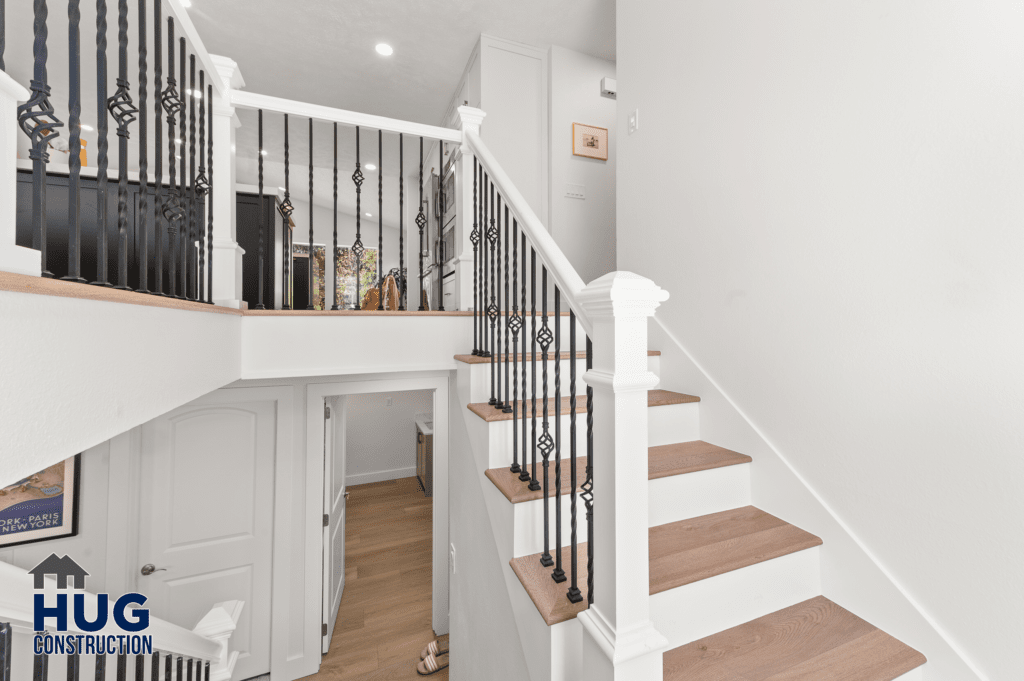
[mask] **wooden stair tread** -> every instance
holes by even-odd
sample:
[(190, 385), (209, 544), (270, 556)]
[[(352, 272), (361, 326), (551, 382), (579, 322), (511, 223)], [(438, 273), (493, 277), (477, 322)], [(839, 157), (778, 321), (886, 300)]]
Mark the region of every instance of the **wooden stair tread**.
[[(664, 390), (649, 390), (648, 395), (648, 406), (652, 407), (699, 402), (700, 397)], [(506, 421), (513, 420), (513, 413), (499, 410), (484, 401), (483, 403), (472, 403), (467, 406), (472, 412), (487, 422)], [(532, 416), (532, 404), (530, 400), (516, 402), (519, 418)], [(576, 415), (585, 414), (586, 408), (586, 394), (577, 394)], [(566, 415), (570, 414), (570, 397), (561, 397), (560, 415)], [(553, 417), (556, 413), (555, 401), (549, 392), (548, 415)], [(543, 415), (542, 397), (538, 396), (537, 403), (537, 414), (539, 418)]]
[[(648, 448), (648, 479), (655, 479), (733, 465), (748, 463), (752, 461), (751, 457), (698, 440)], [(485, 475), (511, 503), (515, 504), (543, 498), (543, 490), (532, 491), (528, 489), (527, 483), (519, 480), (519, 473), (513, 473), (506, 467), (485, 470)], [(563, 495), (569, 495), (571, 488), (571, 479), (568, 460), (563, 459), (562, 481), (561, 490)], [(577, 452), (577, 490), (585, 481), (585, 452)], [(554, 496), (555, 490), (553, 483), (549, 487), (549, 496)], [(549, 468), (549, 473), (553, 477), (553, 468)]]
[[(577, 584), (583, 596), (583, 600), (578, 603), (571, 603), (566, 596), (570, 583), (571, 574), (570, 570), (571, 546), (562, 547), (562, 566), (567, 578), (565, 582), (557, 583), (551, 578), (553, 567), (545, 567), (540, 564), (540, 553), (511, 559), (510, 565), (548, 626), (575, 618), (578, 613), (587, 609), (587, 542), (577, 544), (577, 557), (578, 569)], [(551, 549), (552, 558), (555, 552)]]
[[(491, 357), (483, 357), (470, 354), (461, 354), (453, 356), (455, 360), (466, 364), (491, 364)], [(517, 363), (524, 361), (524, 355), (528, 361), (533, 357), (533, 353), (519, 353), (515, 355)], [(577, 359), (586, 359), (586, 351), (579, 351), (575, 354)], [(500, 357), (503, 362), (508, 360), (512, 357), (512, 353), (504, 353)], [(647, 356), (660, 356), (662, 351), (650, 350)], [(564, 360), (570, 359), (570, 352), (562, 352), (559, 357)], [(549, 359), (554, 359), (554, 354), (552, 351), (549, 355)], [(541, 361), (541, 353), (537, 353), (538, 361)]]
[(925, 663), (926, 659), (923, 655), (824, 597), (820, 596), (668, 651), (663, 656), (664, 681), (819, 681), (826, 679), (849, 681), (891, 681)]
[(654, 594), (823, 544), (820, 538), (752, 506), (748, 506), (650, 528), (649, 543), (650, 565), (650, 593)]

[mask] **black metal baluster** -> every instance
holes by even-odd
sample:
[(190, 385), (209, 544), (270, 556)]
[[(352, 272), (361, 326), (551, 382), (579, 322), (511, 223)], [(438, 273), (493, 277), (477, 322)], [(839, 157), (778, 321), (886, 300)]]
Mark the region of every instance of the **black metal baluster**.
[[(543, 413), (542, 432), (537, 445), (543, 459), (543, 482), (544, 550), (540, 560), (541, 564), (546, 567), (553, 565), (553, 561), (549, 551), (549, 463), (550, 455), (554, 448), (554, 442), (549, 432), (548, 397), (548, 363), (549, 359), (548, 348), (552, 339), (548, 316), (547, 295), (547, 269), (542, 264), (542, 285), (541, 289), (542, 313), (542, 327), (538, 335), (537, 340), (541, 347), (542, 359), (542, 377)], [(560, 405), (556, 405), (555, 413), (560, 415)]]
[(208, 220), (207, 237), (207, 258), (208, 262), (207, 277), (207, 288), (208, 302), (213, 305), (213, 216), (214, 212), (213, 207), (213, 118), (212, 85), (207, 85), (207, 100), (209, 104), (207, 111), (207, 126), (209, 130), (209, 137), (207, 141), (208, 174), (207, 205)]
[(139, 279), (138, 292), (148, 293), (148, 237), (149, 231), (148, 208), (148, 116), (147, 43), (146, 0), (138, 0), (139, 46), (138, 64), (139, 68), (139, 107), (138, 112), (139, 128), (139, 195), (137, 224), (141, 226), (138, 230), (138, 271)]
[(282, 310), (291, 310), (292, 267), (292, 241), (293, 237), (290, 222), (290, 216), (295, 211), (290, 199), (290, 148), (289, 119), (288, 114), (284, 114), (284, 161), (285, 183), (285, 194), (279, 210), (283, 218), (283, 228), (285, 233), (282, 242), (283, 271), (282, 296)]
[(68, 257), (67, 274), (61, 279), (78, 282), (86, 282), (81, 276), (81, 216), (80, 212), (81, 126), (80, 21), (81, 21), (80, 0), (68, 0), (69, 29), (69, 178), (68, 213)]
[(527, 252), (526, 234), (524, 229), (521, 235), (521, 243), (523, 276), (521, 292), (522, 312), (522, 347), (523, 351), (522, 366), (522, 406), (523, 410), (522, 429), (522, 445), (521, 470), (518, 479), (523, 482), (531, 482), (528, 461), (528, 455), (529, 442), (527, 436), (527, 412), (526, 408), (527, 382), (527, 341), (528, 331), (525, 318), (527, 310), (527, 300), (526, 296), (527, 286), (526, 266)]
[(116, 681), (127, 681), (127, 655), (123, 652), (123, 648), (119, 646), (116, 661)]
[(199, 167), (198, 174), (195, 179), (196, 203), (196, 217), (198, 241), (198, 274), (197, 301), (206, 302), (206, 259), (205, 255), (207, 238), (205, 216), (198, 200), (205, 198), (208, 204), (209, 183), (206, 173), (206, 124), (205, 71), (199, 70), (199, 91), (200, 95), (199, 108)]
[(499, 192), (496, 196), (496, 228), (495, 275), (494, 284), (497, 314), (497, 324), (495, 336), (495, 354), (494, 363), (496, 376), (495, 391), (495, 400), (494, 407), (500, 411), (504, 411), (504, 404), (502, 390), (502, 372), (501, 363), (503, 358), (502, 329), (504, 317), (502, 304), (501, 267), (502, 242), (501, 235), (501, 222), (502, 200)]
[(196, 299), (196, 251), (195, 247), (197, 226), (196, 185), (196, 164), (195, 160), (196, 140), (196, 125), (195, 104), (196, 100), (195, 77), (195, 55), (189, 54), (189, 61), (190, 74), (189, 79), (189, 112), (188, 116), (189, 124), (189, 186), (187, 198), (188, 204), (188, 234), (186, 256), (187, 269), (186, 284), (186, 299)]
[(183, 681), (183, 658), (179, 655), (176, 659), (176, 673), (177, 681)]
[[(193, 681), (193, 667), (194, 659), (188, 659), (186, 663), (186, 681)], [(312, 210), (312, 204), (311, 207)]]
[(162, 90), (162, 19), (161, 14), (162, 0), (153, 0), (154, 24), (154, 132), (155, 167), (154, 215), (155, 265), (154, 271), (155, 288), (152, 292), (158, 295), (163, 295), (163, 237), (165, 229), (165, 221), (162, 209), (162, 184), (163, 178), (162, 155), (163, 149), (162, 126), (163, 104), (161, 100)]
[(97, 253), (97, 270), (93, 285), (110, 286), (108, 282), (107, 205), (108, 161), (108, 115), (106, 107), (107, 99), (107, 62), (106, 57), (107, 43), (106, 0), (97, 0), (97, 17), (96, 21), (97, 33), (96, 43), (97, 79)]
[(263, 142), (263, 110), (259, 108), (258, 113), (258, 243), (257, 255), (258, 261), (258, 270), (257, 277), (258, 283), (257, 304), (254, 309), (261, 310), (266, 309), (264, 301), (264, 200), (263, 183), (264, 179)]
[(53, 107), (49, 100), (50, 88), (47, 82), (46, 62), (48, 57), (46, 42), (48, 35), (46, 23), (48, 15), (46, 0), (34, 0), (34, 41), (33, 45), (34, 63), (34, 74), (30, 84), (31, 95), (29, 101), (17, 108), (19, 125), (31, 141), (30, 157), (33, 163), (33, 202), (32, 206), (33, 224), (33, 249), (41, 251), (41, 277), (51, 278), (55, 276), (48, 270), (47, 240), (46, 164), (49, 158), (47, 149), (49, 139), (58, 135), (55, 129), (64, 125), (55, 116)]
[[(519, 264), (518, 257), (518, 223), (513, 220), (512, 237), (512, 282), (511, 293), (512, 310), (508, 322), (508, 327), (512, 334), (512, 375), (514, 382), (511, 401), (513, 417), (513, 462), (510, 468), (511, 473), (520, 473), (522, 469), (518, 462), (518, 443), (517, 439), (518, 429), (518, 412), (520, 404), (520, 395), (518, 375), (518, 346), (519, 336), (522, 326), (522, 322), (517, 301), (518, 277)], [(524, 379), (523, 388), (524, 393), (526, 388)], [(508, 220), (506, 215), (506, 228)]]
[[(509, 252), (511, 247), (509, 245), (509, 207), (506, 201), (504, 217), (505, 251), (504, 257), (505, 311), (505, 336), (504, 347), (506, 355), (504, 364), (505, 368), (505, 378), (504, 382), (505, 390), (505, 397), (503, 411), (505, 413), (512, 413), (509, 394), (510, 389), (509, 376), (509, 359), (508, 354), (510, 346), (509, 344), (510, 320), (508, 308), (509, 308)], [(516, 361), (513, 355), (513, 361)]]
[(155, 651), (152, 654), (152, 660), (150, 681), (159, 681), (160, 663), (160, 653)]
[[(309, 138), (309, 252), (309, 257), (308, 278), (309, 292), (307, 310), (314, 310), (314, 221), (313, 217), (314, 195), (313, 141), (313, 119), (310, 117), (308, 126)], [(326, 302), (326, 290), (325, 292), (325, 304)]]
[(210, 669), (211, 665), (210, 662), (206, 662), (205, 665), (205, 681), (210, 681)]
[(0, 0), (0, 70), (6, 71), (4, 59), (6, 44), (6, 13), (5, 0)]
[(489, 201), (490, 223), (487, 230), (487, 238), (489, 246), (488, 265), (490, 272), (489, 281), (485, 288), (490, 295), (488, 310), (488, 316), (490, 324), (490, 370), (491, 374), (490, 379), (491, 394), (487, 404), (495, 407), (497, 403), (495, 390), (496, 370), (495, 364), (496, 360), (497, 349), (494, 343), (495, 327), (498, 310), (495, 300), (496, 279), (494, 272), (494, 261), (495, 247), (498, 234), (495, 224), (494, 215), (494, 187), (489, 183), (489, 179), (485, 174), (485, 183), (489, 186), (490, 194)]
[(190, 218), (189, 213), (187, 177), (187, 164), (184, 158), (185, 142), (187, 135), (187, 115), (188, 109), (185, 105), (185, 99), (187, 86), (186, 71), (186, 41), (183, 36), (179, 41), (179, 58), (181, 85), (180, 89), (181, 105), (179, 110), (180, 118), (180, 131), (179, 160), (181, 160), (178, 193), (180, 226), (179, 226), (177, 247), (179, 252), (179, 276), (181, 284), (181, 294), (178, 298), (187, 299), (188, 277), (188, 253), (186, 248)]
[(133, 105), (127, 73), (128, 22), (128, 0), (119, 0), (118, 9), (119, 74), (115, 93), (108, 101), (108, 109), (118, 125), (119, 160), (118, 179), (118, 283), (114, 288), (122, 290), (130, 290), (128, 282), (128, 156), (129, 124), (135, 121), (135, 115), (138, 111)]
[[(332, 305), (331, 310), (339, 310), (337, 291), (339, 282), (337, 281), (338, 263), (338, 146), (338, 129), (336, 121), (333, 125), (334, 158), (333, 156), (333, 188), (334, 210), (333, 233), (333, 256), (332, 260), (333, 270), (334, 290), (332, 296)], [(324, 279), (326, 287), (327, 278), (325, 275)]]
[(172, 656), (169, 652), (165, 659), (165, 669), (164, 681), (172, 681), (173, 661)]
[(419, 170), (419, 208), (417, 216), (415, 220), (419, 230), (419, 248), (418, 255), (419, 275), (417, 293), (419, 301), (418, 310), (422, 311), (425, 309), (423, 305), (423, 290), (424, 268), (423, 260), (424, 244), (424, 229), (427, 223), (427, 219), (424, 214), (423, 209), (423, 156), (424, 142), (423, 137), (420, 137)]
[(135, 654), (135, 673), (134, 677), (135, 681), (144, 681), (145, 669), (145, 656), (141, 654)]
[(399, 235), (400, 239), (399, 250), (400, 255), (399, 270), (400, 283), (399, 294), (399, 304), (398, 309), (402, 311), (406, 310), (407, 306), (406, 300), (407, 286), (406, 287), (407, 278), (404, 259), (404, 138), (402, 132), (399, 135), (399, 164), (400, 168), (399, 179)]
[(48, 677), (48, 665), (49, 657), (44, 654), (34, 654), (33, 661), (33, 674), (32, 681), (47, 681)]
[(480, 241), (477, 185), (479, 170), (477, 159), (474, 155), (473, 162), (473, 228), (470, 235), (470, 240), (473, 246), (473, 325), (474, 341), (472, 355), (479, 356), (480, 352), (478, 336), (479, 332), (479, 320), (481, 313), (478, 298), (478, 246)]
[[(356, 190), (356, 238), (351, 250), (352, 255), (355, 259), (356, 281), (356, 292), (354, 310), (361, 310), (361, 277), (362, 257), (365, 250), (361, 240), (361, 186), (365, 178), (361, 171), (360, 158), (360, 127), (356, 125), (356, 167), (352, 177)], [(421, 175), (422, 173), (422, 139), (421, 141)]]
[[(593, 390), (589, 383), (586, 390), (587, 400), (587, 463), (585, 471), (585, 480), (581, 488), (581, 496), (585, 503), (588, 534), (588, 545), (587, 576), (588, 592), (587, 596), (589, 605), (594, 604), (594, 540), (595, 542), (593, 523)], [(586, 343), (586, 368), (588, 372), (592, 369), (592, 340), (587, 336)]]
[[(106, 681), (106, 654), (97, 654), (95, 659), (94, 676), (94, 681)], [(168, 674), (168, 679), (170, 678)]]
[[(66, 677), (66, 681), (80, 681), (81, 671), (81, 659), (79, 651), (77, 649), (74, 653), (67, 655)], [(142, 676), (138, 674), (137, 678), (142, 681)]]
[(11, 681), (12, 649), (13, 630), (9, 623), (0, 623), (0, 681)]
[(167, 222), (168, 256), (168, 289), (166, 295), (170, 297), (178, 297), (176, 284), (177, 274), (177, 232), (180, 226), (180, 205), (176, 188), (177, 176), (175, 162), (177, 157), (176, 142), (176, 131), (177, 113), (182, 104), (176, 88), (174, 51), (175, 47), (173, 17), (168, 17), (168, 69), (167, 86), (161, 96), (161, 101), (167, 116), (168, 130), (168, 161), (169, 183), (168, 193), (162, 207), (162, 214)]
[(532, 476), (528, 488), (532, 491), (537, 491), (541, 489), (537, 474), (537, 448), (538, 444), (537, 435), (537, 343), (538, 339), (537, 330), (536, 297), (536, 250), (531, 246), (530, 258), (531, 276), (530, 288), (531, 302), (531, 321), (532, 325), (531, 342), (531, 414), (532, 418), (531, 431), (531, 460)]
[[(488, 326), (490, 319), (489, 286), (488, 288), (490, 261), (489, 257), (490, 233), (488, 225), (488, 215), (489, 201), (488, 197), (489, 177), (481, 165), (481, 217), (480, 226), (482, 241), (480, 258), (481, 282), (481, 309), (484, 315), (481, 321), (481, 356), (488, 358), (492, 356), (490, 337), (488, 331)], [(490, 202), (493, 203), (493, 194)]]
[(576, 392), (576, 319), (575, 314), (570, 308), (569, 323), (570, 391), (570, 530), (570, 557), (571, 573), (570, 586), (567, 592), (567, 596), (570, 602), (575, 603), (582, 601), (582, 595), (578, 587), (577, 534), (577, 465)]
[(562, 564), (561, 505), (561, 361), (561, 331), (560, 292), (556, 284), (554, 288), (554, 368), (555, 380), (554, 389), (555, 419), (555, 438), (554, 442), (555, 464), (555, 478), (554, 482), (555, 496), (555, 568), (552, 574), (552, 578), (557, 584), (566, 581), (566, 577)]
[(378, 290), (378, 311), (384, 311), (384, 276), (383, 253), (383, 186), (382, 163), (382, 131), (378, 130), (378, 165), (377, 169), (378, 177), (378, 209), (379, 237), (377, 258), (378, 266), (378, 280), (377, 284)]
[(438, 287), (438, 311), (444, 311), (443, 289), (444, 269), (444, 252), (443, 225), (446, 202), (444, 194), (444, 144), (442, 140), (438, 140), (439, 156), (438, 193), (438, 247), (437, 251), (438, 269), (437, 279)]

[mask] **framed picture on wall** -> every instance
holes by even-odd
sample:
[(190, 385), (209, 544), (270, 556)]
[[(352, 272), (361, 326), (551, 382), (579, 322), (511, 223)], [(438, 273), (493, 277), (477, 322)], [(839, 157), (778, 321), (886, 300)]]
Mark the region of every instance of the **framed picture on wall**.
[(605, 161), (608, 159), (608, 130), (604, 128), (576, 123), (573, 123), (573, 155)]
[(78, 511), (79, 507), (81, 454), (79, 454), (49, 467), (0, 489), (0, 548), (10, 546), (73, 536), (78, 534)]

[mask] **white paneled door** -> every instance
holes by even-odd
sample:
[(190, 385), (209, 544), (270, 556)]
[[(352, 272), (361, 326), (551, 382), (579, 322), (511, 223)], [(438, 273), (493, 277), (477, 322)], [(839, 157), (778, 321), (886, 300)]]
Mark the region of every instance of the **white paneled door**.
[(337, 619), (345, 582), (345, 529), (347, 493), (346, 488), (346, 429), (347, 421), (346, 398), (342, 396), (326, 398), (325, 405), (330, 409), (325, 411), (325, 435), (324, 458), (325, 465), (324, 488), (324, 506), (327, 519), (324, 527), (323, 576), (323, 605), (325, 632), (322, 649), (325, 654), (328, 650)]
[(276, 403), (272, 401), (225, 401), (223, 393), (189, 404), (145, 425), (141, 450), (137, 583), (154, 615), (191, 629), (216, 602), (237, 599), (245, 604), (230, 646), (240, 654), (232, 679), (245, 679), (270, 672), (272, 527), (274, 502), (273, 481), (276, 441)]

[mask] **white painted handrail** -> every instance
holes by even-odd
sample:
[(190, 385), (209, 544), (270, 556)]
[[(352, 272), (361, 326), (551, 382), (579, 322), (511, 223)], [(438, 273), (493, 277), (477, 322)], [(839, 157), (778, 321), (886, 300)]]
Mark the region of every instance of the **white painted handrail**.
[[(187, 11), (183, 6), (180, 0), (167, 0), (168, 11), (175, 19), (180, 35), (185, 37), (200, 65), (200, 69), (205, 71), (208, 77), (206, 82), (212, 85), (216, 94), (222, 98), (226, 94), (225, 86), (221, 78), (217, 76), (218, 70), (204, 44)], [(183, 76), (181, 88), (186, 88)]]
[(461, 130), (428, 125), (319, 105), (233, 89), (230, 93), (230, 104), (236, 107), (284, 113), (351, 126), (359, 126), (372, 129), (442, 140), (461, 144), (463, 139)]
[(586, 284), (559, 247), (551, 235), (478, 134), (471, 129), (463, 129), (464, 141), (486, 169), (490, 179), (499, 190), (503, 199), (517, 216), (522, 228), (538, 255), (587, 334), (592, 336), (593, 326), (588, 315), (580, 303), (580, 294)]
[[(149, 626), (142, 634), (152, 636), (154, 650), (211, 662), (211, 679), (228, 679), (238, 652), (228, 653), (227, 642), (236, 625), (242, 606), (240, 601), (217, 603), (192, 631), (151, 616)], [(17, 630), (31, 633), (33, 625), (34, 577), (22, 569), (0, 561), (0, 622), (9, 622)], [(85, 611), (90, 620), (94, 620), (97, 606), (96, 594), (80, 591), (57, 591), (56, 580), (48, 577), (46, 587), (48, 605), (55, 602), (54, 593), (83, 593), (85, 598)], [(108, 624), (94, 635), (124, 635), (114, 622), (112, 616), (108, 616)], [(86, 634), (74, 625), (72, 598), (68, 598), (67, 623), (69, 632)], [(55, 631), (52, 619), (47, 619), (47, 630)], [(116, 597), (112, 596), (108, 605), (112, 610)], [(216, 674), (221, 670), (228, 670), (227, 676)]]

